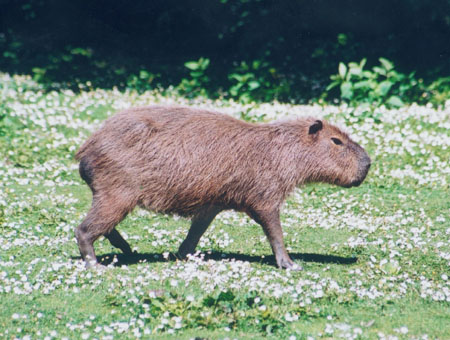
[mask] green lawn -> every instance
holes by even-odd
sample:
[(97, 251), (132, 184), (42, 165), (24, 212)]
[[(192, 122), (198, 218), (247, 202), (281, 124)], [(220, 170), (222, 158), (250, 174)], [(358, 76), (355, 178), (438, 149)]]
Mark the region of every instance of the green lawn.
[[(344, 107), (295, 106), (272, 103), (242, 106), (233, 102), (201, 100), (187, 101), (174, 95), (97, 90), (75, 94), (70, 91), (44, 93), (28, 78), (0, 74), (0, 263), (0, 338), (131, 339), (135, 338), (178, 339), (206, 338), (213, 339), (252, 339), (259, 338), (288, 339), (450, 339), (450, 106), (439, 110), (415, 106), (394, 110), (379, 110), (380, 121), (364, 120)], [(360, 187), (348, 189), (319, 184), (297, 189), (284, 206), (282, 216), (286, 244), (293, 258), (305, 268), (300, 273), (276, 269), (269, 245), (260, 227), (243, 214), (225, 212), (219, 215), (200, 242), (198, 254), (185, 261), (177, 261), (172, 256), (188, 230), (189, 221), (136, 209), (118, 228), (139, 255), (125, 258), (103, 238), (96, 243), (96, 253), (107, 267), (103, 270), (85, 270), (80, 258), (73, 231), (87, 212), (91, 199), (89, 190), (79, 177), (74, 152), (106, 117), (123, 108), (154, 103), (192, 105), (215, 109), (238, 116), (243, 112), (256, 120), (312, 115), (321, 116), (344, 127), (367, 149), (374, 162), (367, 179)]]

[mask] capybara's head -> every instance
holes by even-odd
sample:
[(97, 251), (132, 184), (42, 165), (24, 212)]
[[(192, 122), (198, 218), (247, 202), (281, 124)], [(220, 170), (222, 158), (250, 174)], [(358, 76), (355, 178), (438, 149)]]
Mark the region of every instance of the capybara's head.
[(312, 166), (316, 167), (313, 171), (312, 181), (319, 181), (334, 184), (345, 187), (359, 186), (365, 178), (369, 170), (371, 164), (371, 160), (366, 151), (360, 145), (355, 142), (344, 132), (338, 128), (324, 121), (311, 119), (309, 124), (307, 134), (312, 147)]

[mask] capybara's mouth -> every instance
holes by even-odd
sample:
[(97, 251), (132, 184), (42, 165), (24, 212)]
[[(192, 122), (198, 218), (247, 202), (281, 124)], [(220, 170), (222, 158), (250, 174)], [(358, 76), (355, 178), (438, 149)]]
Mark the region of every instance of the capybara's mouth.
[(367, 165), (365, 165), (364, 169), (361, 173), (361, 175), (360, 179), (354, 181), (350, 183), (350, 187), (356, 187), (360, 185), (365, 179), (367, 175), (371, 165), (370, 161)]
[(364, 181), (362, 180), (357, 180), (359, 181), (355, 181), (350, 184), (350, 187), (357, 187)]
[[(360, 175), (358, 179), (353, 181), (349, 183), (343, 184), (339, 184), (343, 187), (346, 188), (357, 187), (361, 185), (361, 184), (365, 179), (367, 175), (371, 165), (369, 162), (367, 165), (365, 165), (363, 170), (361, 172), (360, 170)], [(338, 184), (340, 183), (335, 183)]]
[(346, 188), (356, 187), (360, 185), (364, 180), (364, 177), (363, 179), (354, 181), (347, 184), (340, 185), (343, 187)]
[(354, 181), (350, 183), (346, 184), (341, 184), (340, 186), (344, 187), (345, 188), (357, 187), (358, 186), (362, 183), (362, 180), (358, 180), (360, 181)]

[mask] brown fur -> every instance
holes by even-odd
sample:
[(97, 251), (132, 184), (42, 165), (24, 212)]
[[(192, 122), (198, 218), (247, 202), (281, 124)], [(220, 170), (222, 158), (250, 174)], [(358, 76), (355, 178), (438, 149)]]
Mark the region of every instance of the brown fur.
[[(114, 228), (136, 205), (152, 211), (192, 217), (192, 226), (179, 251), (181, 257), (193, 251), (201, 236), (214, 218), (221, 210), (232, 209), (245, 212), (262, 226), (269, 239), (279, 267), (293, 268), (293, 264), (284, 248), (278, 210), (286, 197), (296, 186), (309, 182), (326, 182), (347, 187), (358, 185), (364, 180), (370, 165), (370, 159), (365, 151), (346, 134), (333, 125), (311, 118), (302, 118), (290, 121), (265, 124), (252, 124), (238, 120), (226, 115), (192, 108), (154, 106), (125, 110), (106, 120), (102, 128), (91, 136), (79, 150), (75, 157), (80, 161), (80, 174), (94, 192), (92, 206), (86, 218), (76, 230), (77, 239), (83, 258), (96, 261), (92, 243), (103, 234), (115, 245), (127, 253), (131, 253), (130, 247)], [(331, 138), (342, 140), (342, 145), (336, 145)]]

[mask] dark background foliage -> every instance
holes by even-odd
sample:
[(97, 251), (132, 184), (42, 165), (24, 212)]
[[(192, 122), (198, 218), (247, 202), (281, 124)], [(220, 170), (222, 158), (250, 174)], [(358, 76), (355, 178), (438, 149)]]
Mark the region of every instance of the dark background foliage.
[(151, 82), (165, 86), (178, 83), (189, 74), (183, 63), (203, 57), (209, 59), (209, 86), (216, 91), (229, 87), (230, 75), (243, 61), (250, 63), (256, 60), (264, 63), (266, 69), (271, 68), (274, 82), (283, 81), (289, 84), (290, 98), (309, 99), (319, 95), (329, 82), (329, 75), (335, 73), (339, 62), (358, 61), (367, 56), (369, 66), (375, 64), (379, 57), (389, 58), (401, 72), (417, 71), (417, 75), (427, 80), (450, 75), (450, 0), (339, 0), (282, 1), (278, 0), (182, 0), (108, 0), (86, 1), (60, 0), (26, 0), (22, 1), (0, 0), (0, 71), (33, 74), (39, 81), (74, 86), (80, 82), (91, 81), (94, 87), (126, 86), (130, 76), (144, 70), (152, 73)]

